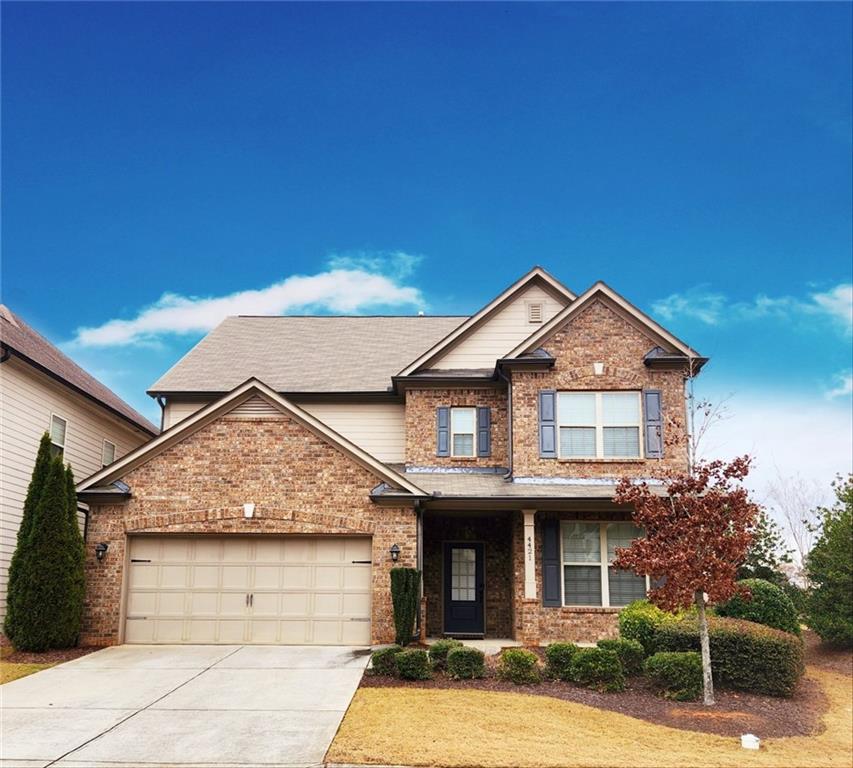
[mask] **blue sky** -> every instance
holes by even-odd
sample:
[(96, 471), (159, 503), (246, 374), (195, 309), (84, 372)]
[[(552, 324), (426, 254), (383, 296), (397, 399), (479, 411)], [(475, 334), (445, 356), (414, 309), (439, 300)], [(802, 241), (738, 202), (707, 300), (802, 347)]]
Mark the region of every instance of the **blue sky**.
[(852, 150), (851, 4), (396, 4), (2, 3), (2, 299), (152, 419), (158, 411), (143, 391), (227, 312), (473, 312), (534, 263), (543, 265), (578, 293), (601, 278), (713, 359), (698, 383), (702, 395), (728, 400), (732, 416), (719, 431), (719, 451), (754, 450), (764, 467), (824, 480), (850, 467)]

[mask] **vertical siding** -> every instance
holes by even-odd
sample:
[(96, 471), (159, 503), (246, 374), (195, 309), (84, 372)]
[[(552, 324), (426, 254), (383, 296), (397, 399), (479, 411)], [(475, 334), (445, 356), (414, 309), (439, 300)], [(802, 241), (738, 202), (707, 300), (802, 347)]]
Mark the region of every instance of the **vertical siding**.
[(149, 436), (136, 431), (63, 386), (13, 357), (0, 366), (0, 617), (4, 616), (8, 565), (15, 547), (24, 501), (42, 434), (49, 429), (51, 414), (55, 414), (67, 420), (65, 459), (71, 466), (78, 481), (101, 468), (103, 439), (108, 439), (116, 445), (116, 459), (147, 440)]
[[(532, 285), (514, 300), (493, 316), (468, 337), (453, 347), (437, 361), (431, 364), (431, 368), (442, 369), (493, 368), (496, 360), (504, 356), (564, 308), (567, 302), (557, 299), (538, 285)], [(530, 302), (542, 302), (542, 323), (533, 324), (528, 322), (526, 305)]]

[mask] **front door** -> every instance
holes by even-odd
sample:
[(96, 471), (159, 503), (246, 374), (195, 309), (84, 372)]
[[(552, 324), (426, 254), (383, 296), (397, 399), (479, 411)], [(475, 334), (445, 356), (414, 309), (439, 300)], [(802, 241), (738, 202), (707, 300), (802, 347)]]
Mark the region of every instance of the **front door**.
[(446, 543), (444, 550), (444, 633), (450, 635), (484, 635), (484, 576), (483, 543)]

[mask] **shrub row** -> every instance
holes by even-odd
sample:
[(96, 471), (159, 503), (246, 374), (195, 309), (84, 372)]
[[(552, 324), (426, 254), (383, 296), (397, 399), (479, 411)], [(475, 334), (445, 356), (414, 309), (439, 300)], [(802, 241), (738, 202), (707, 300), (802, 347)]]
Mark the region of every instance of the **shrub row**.
[(419, 648), (405, 649), (398, 645), (393, 645), (376, 651), (371, 655), (373, 675), (398, 676), (404, 679), (415, 680), (429, 679), (433, 669), (446, 669), (449, 675), (457, 679), (469, 679), (483, 676), (485, 667), (483, 652), (477, 649), (465, 647), (458, 640), (441, 640), (432, 645), (428, 651)]
[(703, 678), (701, 657), (698, 652), (660, 652), (653, 655), (645, 661), (644, 670), (647, 676), (666, 698), (678, 701), (689, 701), (698, 699), (701, 695), (703, 690)]
[(646, 655), (653, 655), (656, 651), (656, 636), (659, 629), (664, 625), (676, 621), (675, 616), (662, 610), (647, 600), (643, 599), (631, 603), (620, 611), (618, 618), (620, 635), (623, 639), (634, 640), (640, 643)]

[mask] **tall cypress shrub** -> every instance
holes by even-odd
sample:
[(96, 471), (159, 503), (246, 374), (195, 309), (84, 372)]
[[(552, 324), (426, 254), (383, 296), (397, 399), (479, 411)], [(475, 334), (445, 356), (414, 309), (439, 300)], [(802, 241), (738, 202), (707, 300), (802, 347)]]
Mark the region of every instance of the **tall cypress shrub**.
[(11, 559), (8, 575), (6, 615), (4, 621), (4, 633), (14, 643), (18, 618), (21, 614), (19, 608), (21, 589), (21, 575), (26, 569), (24, 562), (28, 549), (24, 543), (32, 529), (36, 506), (43, 490), (52, 461), (50, 436), (46, 431), (41, 438), (34, 467), (23, 506), (22, 517), (17, 536), (16, 548)]
[(77, 496), (73, 472), (69, 464), (65, 469), (69, 531), (69, 550), (72, 556), (72, 562), (68, 580), (68, 594), (66, 605), (68, 610), (67, 621), (69, 629), (69, 636), (73, 635), (74, 639), (72, 644), (76, 645), (81, 627), (85, 594), (85, 546), (78, 518)]
[(420, 572), (415, 568), (395, 567), (390, 570), (392, 601), (396, 636), (395, 641), (398, 645), (404, 646), (411, 642), (418, 607), (420, 578)]
[(75, 538), (70, 521), (68, 483), (64, 465), (59, 457), (51, 460), (42, 492), (36, 504), (32, 527), (22, 545), (21, 571), (19, 577), (14, 634), (10, 639), (18, 650), (41, 651), (72, 646), (76, 643), (79, 632), (79, 612), (75, 606), (79, 589), (77, 573), (80, 561), (75, 548)]

